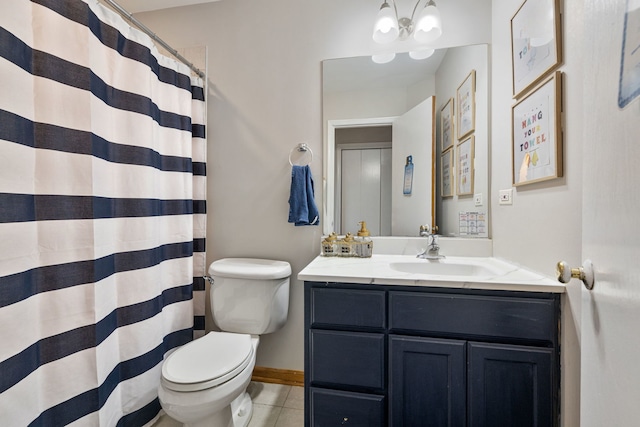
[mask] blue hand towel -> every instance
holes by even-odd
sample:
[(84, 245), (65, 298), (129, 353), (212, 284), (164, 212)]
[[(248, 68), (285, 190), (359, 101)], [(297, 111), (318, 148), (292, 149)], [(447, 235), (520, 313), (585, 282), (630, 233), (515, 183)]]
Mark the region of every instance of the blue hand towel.
[(314, 185), (311, 171), (308, 165), (304, 166), (293, 165), (291, 176), (291, 185), (289, 202), (290, 206), (288, 222), (293, 223), (297, 226), (310, 225), (319, 225), (319, 213), (314, 200)]

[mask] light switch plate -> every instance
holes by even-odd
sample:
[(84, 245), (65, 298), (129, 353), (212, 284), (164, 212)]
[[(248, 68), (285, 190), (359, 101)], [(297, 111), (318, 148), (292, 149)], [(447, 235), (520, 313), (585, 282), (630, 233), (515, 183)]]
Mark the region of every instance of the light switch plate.
[(474, 196), (474, 200), (475, 206), (482, 206), (483, 204), (483, 197), (482, 193), (476, 193)]
[(505, 189), (499, 191), (499, 204), (502, 205), (513, 205), (512, 194), (513, 189)]

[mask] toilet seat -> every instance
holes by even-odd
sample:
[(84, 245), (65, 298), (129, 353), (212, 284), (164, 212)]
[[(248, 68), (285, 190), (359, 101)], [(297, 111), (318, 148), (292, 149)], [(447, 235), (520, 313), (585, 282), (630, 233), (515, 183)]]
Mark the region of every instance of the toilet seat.
[(162, 383), (166, 388), (176, 391), (198, 391), (214, 387), (227, 381), (236, 376), (249, 365), (253, 357), (254, 351), (250, 335), (224, 332), (211, 332), (206, 335), (183, 346), (167, 357), (162, 367)]

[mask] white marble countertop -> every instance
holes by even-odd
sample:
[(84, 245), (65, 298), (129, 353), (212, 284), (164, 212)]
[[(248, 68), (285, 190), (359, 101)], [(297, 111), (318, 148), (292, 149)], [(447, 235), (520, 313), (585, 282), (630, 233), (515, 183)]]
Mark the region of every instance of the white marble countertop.
[[(298, 279), (305, 281), (334, 282), (388, 285), (440, 287), (470, 289), (565, 293), (565, 285), (557, 281), (499, 259), (491, 257), (447, 257), (440, 260), (431, 260), (419, 259), (412, 255), (397, 255), (375, 254), (370, 258), (346, 258), (318, 256), (297, 275)], [(467, 270), (467, 273), (458, 275), (457, 271)]]

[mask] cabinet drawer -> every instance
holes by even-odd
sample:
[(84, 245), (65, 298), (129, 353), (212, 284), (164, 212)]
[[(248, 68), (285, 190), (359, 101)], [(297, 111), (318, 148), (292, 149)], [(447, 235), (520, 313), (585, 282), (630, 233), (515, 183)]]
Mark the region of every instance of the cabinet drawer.
[(349, 386), (365, 388), (372, 390), (382, 390), (385, 385), (385, 367), (384, 363), (385, 341), (383, 334), (315, 330), (311, 330), (309, 339), (310, 349), (310, 378), (311, 384), (326, 384), (332, 386)]
[(479, 337), (549, 342), (555, 344), (557, 340), (558, 316), (555, 300), (549, 299), (490, 296), (479, 296), (437, 293), (422, 294), (406, 292), (389, 292), (389, 317), (390, 329), (394, 331), (410, 331), (447, 336)]
[(313, 328), (321, 325), (384, 329), (386, 325), (385, 306), (385, 291), (324, 288), (310, 288), (310, 321)]
[(384, 396), (324, 389), (315, 388), (311, 388), (310, 393), (310, 403), (311, 411), (310, 418), (312, 427), (336, 427), (340, 426), (365, 427), (381, 427), (385, 425), (385, 400)]

